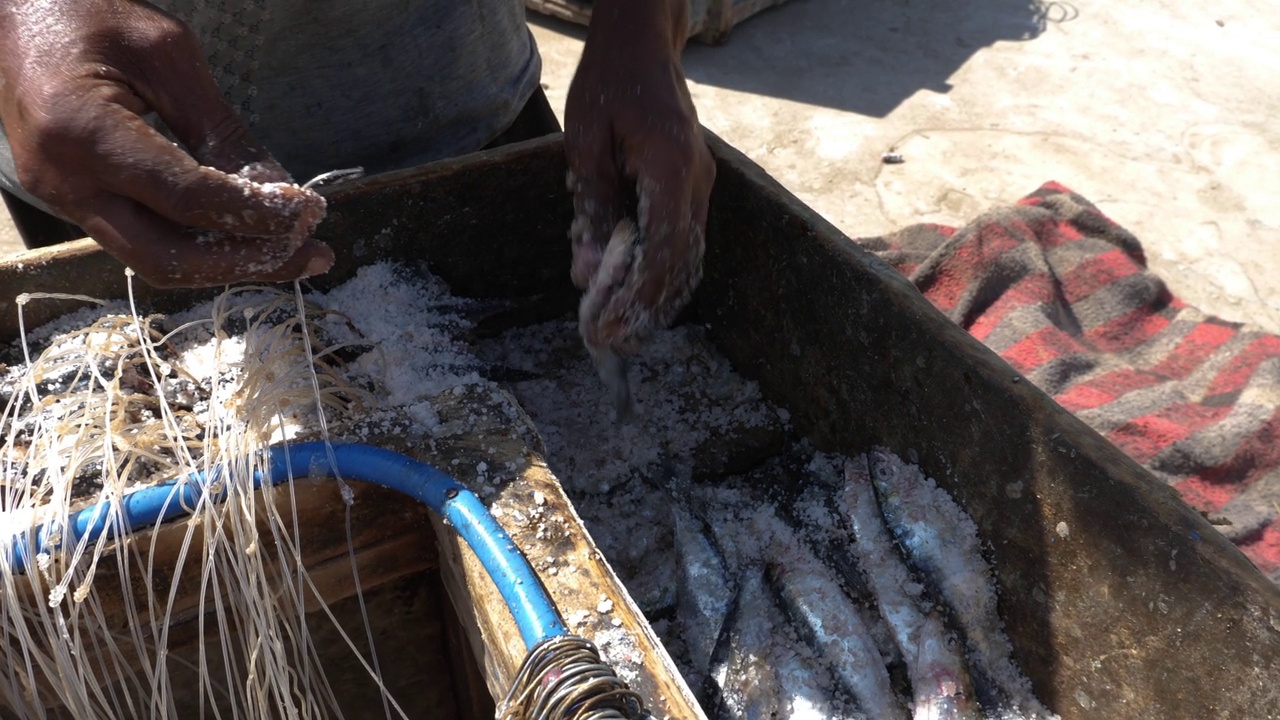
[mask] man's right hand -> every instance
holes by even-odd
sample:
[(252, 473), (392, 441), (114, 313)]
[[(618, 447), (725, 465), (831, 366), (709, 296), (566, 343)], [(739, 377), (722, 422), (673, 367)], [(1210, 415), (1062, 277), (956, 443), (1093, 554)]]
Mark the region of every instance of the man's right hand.
[[(309, 236), (324, 214), (324, 198), (298, 188), (226, 103), (207, 66), (197, 39), (182, 22), (145, 2), (134, 0), (0, 0), (0, 115), (23, 187), (81, 228), (149, 283), (161, 287), (218, 285), (238, 281), (284, 281), (326, 272), (333, 262), (333, 251)], [(185, 148), (177, 146), (142, 119), (155, 111)]]

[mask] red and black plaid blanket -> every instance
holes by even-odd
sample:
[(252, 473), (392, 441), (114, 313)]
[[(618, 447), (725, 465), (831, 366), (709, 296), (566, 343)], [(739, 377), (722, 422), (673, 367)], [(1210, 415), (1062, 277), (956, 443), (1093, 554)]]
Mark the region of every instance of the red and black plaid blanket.
[(905, 273), (931, 302), (1059, 402), (1163, 480), (1173, 485), (1190, 505), (1210, 515), (1222, 531), (1274, 582), (1280, 583), (1280, 336), (1206, 315), (1178, 300), (1147, 267), (1140, 242), (1081, 196), (1051, 182), (1013, 206), (988, 212), (961, 229), (932, 225), (913, 225), (889, 236), (858, 241)]

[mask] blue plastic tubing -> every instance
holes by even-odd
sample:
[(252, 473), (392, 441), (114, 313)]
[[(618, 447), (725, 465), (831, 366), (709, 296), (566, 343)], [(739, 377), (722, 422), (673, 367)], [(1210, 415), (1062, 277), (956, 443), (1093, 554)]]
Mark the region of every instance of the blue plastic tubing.
[[(433, 467), (396, 452), (361, 444), (326, 444), (321, 441), (271, 447), (268, 483), (275, 486), (296, 477), (339, 477), (381, 485), (414, 498), (448, 521), (468, 544), (487, 571), (511, 611), (528, 650), (547, 638), (568, 634), (562, 620), (523, 554), (475, 495), (452, 478)], [(110, 501), (82, 509), (71, 517), (69, 537), (62, 537), (48, 525), (36, 529), (34, 545), (38, 553), (75, 543), (86, 536), (91, 543), (103, 536), (152, 527), (158, 523), (189, 515), (203, 494), (211, 500), (221, 500), (218, 481), (221, 467), (209, 473), (198, 473), (151, 486), (127, 495), (119, 503), (124, 519), (109, 523)], [(11, 556), (11, 568), (24, 573), (30, 553), (30, 532), (13, 537), (10, 549), (0, 549)], [(256, 472), (253, 485), (260, 488), (263, 478)]]

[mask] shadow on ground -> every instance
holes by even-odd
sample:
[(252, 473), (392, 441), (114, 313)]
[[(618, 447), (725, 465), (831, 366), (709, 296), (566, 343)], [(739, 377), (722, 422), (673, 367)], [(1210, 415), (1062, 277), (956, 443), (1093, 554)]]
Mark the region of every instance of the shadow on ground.
[[(793, 0), (740, 23), (720, 47), (691, 42), (684, 56), (687, 77), (701, 84), (848, 111), (871, 117), (884, 117), (920, 89), (946, 94), (951, 88), (948, 79), (981, 48), (1003, 41), (1032, 41), (1051, 23), (1072, 19), (1078, 11), (1064, 3), (1035, 0), (976, 0), (962, 4), (945, 0)], [(580, 37), (586, 36), (582, 28), (529, 13), (530, 22)]]

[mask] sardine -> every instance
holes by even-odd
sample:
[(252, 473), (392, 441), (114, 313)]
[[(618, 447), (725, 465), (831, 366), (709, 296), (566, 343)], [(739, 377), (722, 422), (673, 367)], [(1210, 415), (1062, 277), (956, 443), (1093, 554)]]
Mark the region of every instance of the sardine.
[(635, 403), (631, 392), (627, 359), (619, 353), (608, 347), (599, 348), (587, 346), (591, 355), (599, 376), (606, 386), (610, 393), (616, 421), (620, 423), (629, 423), (635, 416)]
[(635, 406), (629, 383), (627, 362), (619, 350), (599, 340), (592, 330), (613, 299), (615, 293), (623, 286), (631, 272), (633, 264), (639, 253), (639, 230), (633, 221), (625, 220), (619, 222), (603, 252), (600, 263), (579, 303), (579, 330), (600, 377), (611, 393), (617, 423), (627, 423), (634, 417)]
[(825, 671), (820, 672), (811, 659), (800, 655), (794, 648), (785, 645), (776, 649), (772, 657), (783, 700), (783, 710), (778, 714), (778, 718), (829, 720), (840, 716), (835, 709), (835, 699), (827, 687), (829, 680), (824, 678)]
[(861, 609), (852, 603), (826, 566), (803, 543), (776, 539), (770, 542), (767, 576), (773, 591), (802, 636), (827, 664), (838, 680), (857, 700), (863, 712), (874, 718), (907, 718), (906, 710), (893, 692), (887, 670)]
[(739, 589), (712, 658), (709, 674), (717, 697), (714, 714), (717, 720), (771, 720), (778, 717), (784, 703), (778, 676), (771, 659), (774, 641), (773, 631), (781, 617), (765, 586), (763, 566), (755, 565), (745, 569), (740, 577)]
[(869, 455), (869, 471), (880, 500), (881, 511), (889, 528), (932, 590), (949, 606), (966, 642), (975, 678), (992, 687), (1000, 696), (1000, 703), (1036, 717), (1053, 717), (1034, 696), (1030, 682), (1013, 661), (1011, 644), (1003, 630), (992, 573), (982, 556), (977, 527), (957, 503), (914, 465), (909, 465), (885, 449), (876, 447)]
[(681, 580), (678, 590), (677, 613), (692, 669), (701, 677), (705, 677), (735, 595), (734, 577), (724, 556), (716, 544), (705, 521), (678, 499), (672, 505), (675, 544)]
[[(812, 476), (810, 489), (790, 503), (780, 505), (778, 512), (791, 526), (797, 528), (820, 560), (833, 571), (849, 598), (858, 606), (871, 608), (875, 602), (875, 596), (865, 578), (850, 539), (848, 528), (836, 506), (835, 495), (839, 488), (833, 486), (829, 492), (818, 492), (819, 498), (810, 497), (806, 500), (804, 495), (815, 491), (822, 478)], [(891, 666), (904, 660), (889, 623), (883, 618), (868, 612), (868, 629), (877, 646), (886, 665)], [(837, 482), (843, 474), (837, 469)]]
[(978, 717), (972, 705), (973, 693), (960, 651), (947, 642), (946, 629), (936, 615), (926, 615), (921, 606), (922, 585), (915, 579), (897, 551), (879, 512), (866, 456), (846, 460), (844, 471), (845, 483), (837, 497), (837, 505), (853, 532), (855, 541), (851, 545), (862, 573), (875, 598), (881, 614), (891, 629), (896, 644), (907, 662), (913, 694), (915, 720), (958, 720)]
[(914, 658), (909, 667), (914, 699), (913, 720), (977, 720), (981, 717), (971, 687), (969, 677), (955, 639), (947, 630), (940, 616), (935, 612), (926, 616), (918, 632)]

